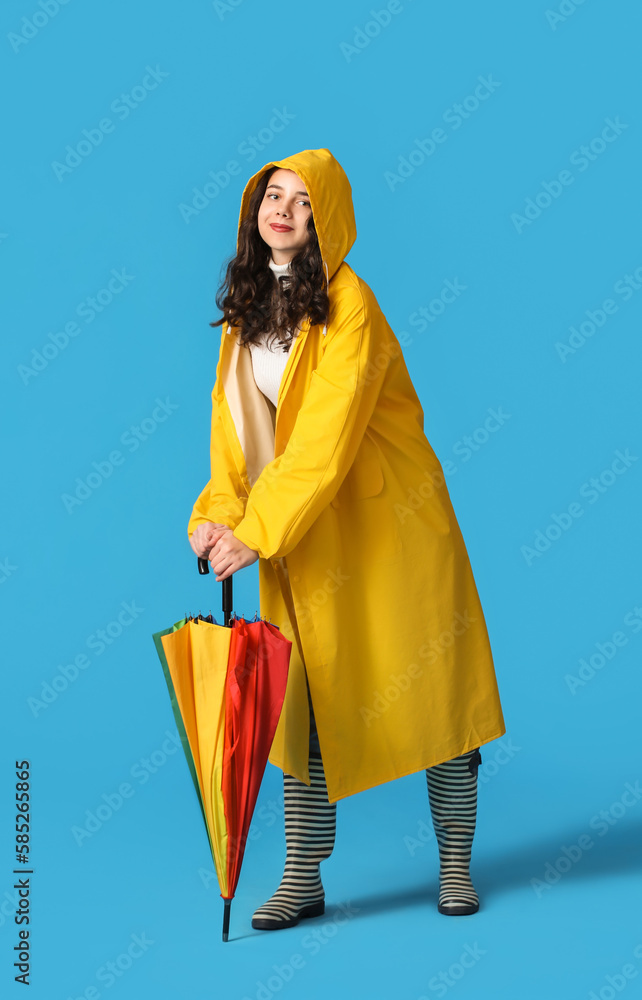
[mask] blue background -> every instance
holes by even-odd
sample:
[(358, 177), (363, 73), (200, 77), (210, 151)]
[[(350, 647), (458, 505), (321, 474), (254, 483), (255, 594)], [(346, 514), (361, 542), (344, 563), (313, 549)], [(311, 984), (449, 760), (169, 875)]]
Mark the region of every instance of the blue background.
[[(293, 3), (67, 3), (10, 1), (2, 12), (5, 157), (0, 247), (8, 295), (2, 365), (5, 488), (0, 546), (4, 643), (1, 803), (0, 965), (5, 995), (22, 995), (13, 973), (13, 760), (31, 760), (33, 805), (32, 998), (141, 997), (241, 998), (354, 996), (406, 1000), (438, 996), (569, 1000), (639, 990), (642, 953), (639, 917), (642, 764), (639, 740), (641, 426), (639, 380), (642, 288), (639, 4), (513, 2)], [(210, 328), (223, 261), (234, 251), (241, 192), (248, 177), (269, 160), (322, 145), (332, 150), (351, 180), (359, 235), (348, 261), (373, 290), (399, 339), (425, 411), (425, 432), (444, 467), (486, 615), (507, 728), (506, 736), (482, 748), (478, 818), (471, 872), (482, 903), (478, 915), (447, 919), (436, 911), (438, 861), (423, 772), (339, 802), (336, 852), (323, 866), (328, 918), (273, 935), (250, 930), (251, 913), (276, 889), (284, 856), (281, 771), (268, 764), (233, 912), (230, 944), (220, 943), (222, 904), (186, 761), (169, 738), (176, 730), (151, 634), (189, 611), (220, 610), (220, 586), (198, 575), (185, 530), (192, 504), (208, 478), (209, 405), (221, 330)], [(80, 845), (73, 833), (125, 781), (133, 791)], [(258, 608), (257, 564), (235, 579), (235, 609), (249, 616)], [(438, 126), (447, 138), (400, 180), (385, 179)], [(111, 984), (99, 971), (127, 950), (135, 934), (151, 943)], [(456, 279), (466, 289), (422, 330), (417, 315)], [(122, 460), (74, 505), (64, 500), (115, 450)], [(482, 76), (494, 87), (455, 127), (454, 106), (472, 96)], [(95, 633), (117, 619), (125, 602), (131, 623), (101, 649)], [(93, 315), (87, 301), (109, 285), (113, 269), (127, 276)], [(107, 117), (112, 128), (74, 160), (73, 149)], [(202, 188), (233, 159), (239, 170), (205, 198)], [(501, 426), (484, 430), (490, 409), (504, 414)], [(559, 349), (584, 322), (573, 354)], [(287, 118), (280, 132), (269, 127), (277, 109)], [(468, 968), (457, 963), (467, 946), (476, 956)], [(630, 458), (611, 472), (617, 449)]]

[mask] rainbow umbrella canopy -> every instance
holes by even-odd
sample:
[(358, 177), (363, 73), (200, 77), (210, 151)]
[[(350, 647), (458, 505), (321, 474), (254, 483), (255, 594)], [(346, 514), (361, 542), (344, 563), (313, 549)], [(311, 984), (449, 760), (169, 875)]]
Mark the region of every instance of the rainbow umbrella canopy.
[(174, 716), (205, 824), (222, 897), (225, 901), (223, 940), (228, 941), (230, 905), (237, 886), (251, 820), (284, 700), (292, 645), (273, 624), (263, 619), (249, 621), (231, 616), (232, 576), (223, 581), (224, 626), (208, 618), (184, 618), (153, 636), (166, 680)]

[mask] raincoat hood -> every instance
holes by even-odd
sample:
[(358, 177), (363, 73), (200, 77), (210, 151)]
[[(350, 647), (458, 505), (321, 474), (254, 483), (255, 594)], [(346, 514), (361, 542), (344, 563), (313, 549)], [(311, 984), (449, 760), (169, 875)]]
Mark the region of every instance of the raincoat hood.
[(266, 164), (249, 179), (243, 192), (239, 220), (239, 234), (241, 223), (248, 213), (250, 199), (265, 171), (274, 166), (294, 171), (304, 183), (308, 192), (328, 284), (356, 240), (356, 229), (351, 186), (342, 167), (327, 148), (302, 151), (280, 160), (276, 160)]

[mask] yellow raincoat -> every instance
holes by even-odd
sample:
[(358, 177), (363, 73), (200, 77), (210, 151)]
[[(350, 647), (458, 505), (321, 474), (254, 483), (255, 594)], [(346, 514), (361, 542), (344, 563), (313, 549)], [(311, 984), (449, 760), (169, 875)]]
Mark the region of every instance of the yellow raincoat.
[(307, 670), (330, 802), (447, 760), (504, 735), (505, 729), (486, 625), (468, 556), (440, 464), (423, 431), (424, 414), (396, 338), (370, 289), (344, 259), (357, 237), (350, 183), (328, 149), (317, 149), (266, 164), (248, 182), (243, 193), (239, 226), (261, 174), (272, 165), (293, 170), (306, 185), (329, 284), (330, 313), (327, 326), (302, 323), (285, 367), (276, 409), (255, 385), (249, 349), (241, 348), (233, 330), (224, 323), (212, 399), (211, 478), (194, 506), (187, 533), (206, 521), (224, 523), (259, 556), (260, 609), (293, 643), (285, 701), (269, 760), (308, 785), (309, 712), (305, 676)]

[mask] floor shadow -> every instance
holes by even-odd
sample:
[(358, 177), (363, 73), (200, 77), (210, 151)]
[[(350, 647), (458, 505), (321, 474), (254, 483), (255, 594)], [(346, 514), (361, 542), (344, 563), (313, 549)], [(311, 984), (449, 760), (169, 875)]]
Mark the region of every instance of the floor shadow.
[[(642, 872), (642, 822), (620, 822), (600, 835), (599, 828), (575, 828), (557, 832), (549, 837), (511, 851), (502, 850), (501, 854), (476, 856), (473, 849), (471, 875), (480, 898), (491, 899), (513, 889), (525, 889), (536, 895), (532, 880), (538, 880), (542, 887), (539, 894), (547, 894), (546, 886), (553, 888), (562, 881), (567, 885), (574, 879), (599, 879)], [(433, 842), (435, 858), (435, 875), (425, 874), (425, 879), (415, 885), (394, 892), (374, 894), (351, 898), (350, 903), (363, 916), (387, 912), (430, 901), (436, 905), (438, 893), (438, 861), (437, 844)], [(325, 911), (331, 913), (340, 903), (327, 898)], [(577, 840), (587, 834), (590, 840), (582, 840), (585, 849), (578, 847)]]

